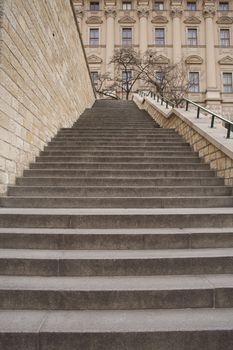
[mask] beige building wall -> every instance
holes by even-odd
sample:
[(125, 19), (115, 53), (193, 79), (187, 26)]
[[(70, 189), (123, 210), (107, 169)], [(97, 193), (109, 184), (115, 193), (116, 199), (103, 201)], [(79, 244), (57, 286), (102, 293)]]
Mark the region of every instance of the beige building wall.
[(95, 98), (82, 46), (70, 0), (36, 0), (32, 1), (18, 0), (0, 0), (0, 139), (0, 193), (5, 192), (7, 184), (13, 184), (16, 176), (21, 175), (23, 171), (61, 127), (70, 127), (86, 107), (90, 107), (93, 103)]
[[(132, 28), (132, 45), (134, 49), (142, 51), (148, 48), (155, 50), (161, 54), (161, 60), (168, 59), (173, 62), (183, 58), (190, 67), (190, 72), (199, 72), (200, 84), (199, 92), (190, 93), (190, 99), (203, 103), (233, 119), (233, 92), (224, 92), (223, 73), (233, 73), (233, 1), (223, 1), (203, 0), (191, 1), (185, 0), (145, 1), (135, 0), (131, 1), (132, 10), (123, 10), (124, 1), (108, 0), (99, 0), (99, 11), (90, 11), (90, 0), (73, 0), (75, 5), (76, 13), (79, 23), (91, 71), (102, 73), (114, 70), (108, 64), (108, 57), (113, 54), (113, 48), (119, 48), (122, 43), (122, 28)], [(162, 47), (155, 44), (155, 28), (163, 28), (165, 33), (165, 42)], [(99, 44), (95, 46), (90, 45), (90, 28), (99, 28)], [(188, 29), (195, 29), (197, 33), (197, 45), (190, 46), (188, 42)], [(229, 30), (229, 46), (221, 46), (220, 30)], [(196, 10), (192, 11), (188, 10), (189, 3), (196, 3)], [(229, 9), (225, 11), (221, 10), (221, 3), (228, 3)], [(163, 3), (163, 9), (155, 10), (155, 3)]]

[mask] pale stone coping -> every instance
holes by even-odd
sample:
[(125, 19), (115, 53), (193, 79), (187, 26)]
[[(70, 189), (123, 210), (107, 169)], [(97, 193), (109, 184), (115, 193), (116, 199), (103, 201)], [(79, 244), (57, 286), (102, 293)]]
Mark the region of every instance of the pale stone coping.
[[(226, 139), (227, 129), (223, 127), (221, 121), (215, 118), (215, 128), (210, 128), (211, 120), (211, 116), (206, 116), (200, 113), (200, 117), (201, 118), (197, 119), (197, 109), (187, 111), (182, 108), (171, 108), (170, 105), (167, 109), (165, 105), (163, 106), (158, 102), (150, 97), (145, 97), (143, 98), (137, 94), (133, 96), (142, 104), (144, 100), (150, 105), (156, 109), (166, 118), (170, 118), (174, 114), (197, 132), (233, 160), (233, 139)], [(233, 130), (231, 134), (233, 136)]]

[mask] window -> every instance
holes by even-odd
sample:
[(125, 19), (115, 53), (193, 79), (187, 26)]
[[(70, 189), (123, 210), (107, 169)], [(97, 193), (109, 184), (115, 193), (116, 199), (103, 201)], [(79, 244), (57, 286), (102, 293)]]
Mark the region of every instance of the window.
[(165, 29), (163, 28), (155, 28), (155, 45), (158, 46), (164, 46), (165, 44)]
[(98, 77), (98, 72), (96, 71), (91, 71), (90, 74), (91, 72), (91, 77), (93, 82), (95, 86), (97, 85)]
[(100, 2), (92, 1), (90, 3), (90, 11), (99, 11), (100, 10), (99, 3)]
[(91, 28), (90, 31), (90, 38), (89, 43), (90, 41), (90, 46), (98, 46), (99, 44), (99, 29), (97, 28)]
[(122, 71), (122, 79), (123, 87), (126, 89), (130, 88), (132, 81), (132, 71), (130, 70), (125, 70), (127, 71)]
[(223, 47), (229, 47), (230, 45), (230, 30), (228, 29), (220, 29), (220, 46)]
[(123, 28), (122, 31), (122, 46), (132, 46), (132, 28)]
[(195, 93), (199, 92), (200, 91), (199, 80), (199, 72), (190, 72), (189, 75), (189, 91)]
[(187, 10), (192, 11), (196, 11), (197, 9), (197, 5), (195, 1), (188, 1), (187, 4)]
[(228, 93), (232, 93), (233, 91), (233, 90), (232, 73), (223, 73), (223, 92)]
[(188, 31), (188, 46), (197, 46), (197, 29), (189, 28)]
[(165, 10), (164, 9), (164, 1), (155, 1), (154, 4), (154, 10), (159, 11)]
[(225, 1), (220, 1), (219, 4), (219, 10), (222, 11), (228, 11), (229, 9), (229, 3)]
[(132, 2), (130, 1), (123, 1), (122, 4), (122, 9), (125, 10), (131, 10), (132, 8)]

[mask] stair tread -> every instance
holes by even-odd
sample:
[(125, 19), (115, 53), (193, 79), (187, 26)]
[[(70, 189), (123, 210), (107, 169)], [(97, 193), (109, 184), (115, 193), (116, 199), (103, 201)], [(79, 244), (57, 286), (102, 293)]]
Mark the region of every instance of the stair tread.
[(185, 258), (189, 259), (196, 258), (209, 258), (228, 257), (233, 258), (233, 248), (203, 248), (199, 249), (169, 249), (143, 250), (65, 250), (23, 249), (0, 249), (0, 259), (31, 259), (35, 260), (40, 259), (52, 260), (56, 259), (61, 260), (71, 260), (75, 259), (84, 260), (88, 259), (93, 260), (118, 260), (125, 259), (129, 260), (134, 259), (140, 260), (141, 259), (181, 259)]
[(204, 275), (200, 276), (196, 275), (185, 275), (151, 276), (124, 276), (74, 277), (65, 277), (61, 276), (57, 277), (31, 276), (0, 276), (0, 290), (23, 290), (58, 291), (146, 291), (150, 290), (154, 291), (173, 290), (205, 289), (212, 290), (219, 288), (233, 288), (233, 275), (229, 274), (225, 274), (221, 275)]
[(0, 311), (0, 332), (29, 333), (42, 333), (47, 332), (56, 333), (104, 333), (102, 332), (111, 333), (146, 332), (167, 332), (176, 331), (174, 332), (202, 331), (233, 330), (233, 309), (192, 309), (180, 310), (174, 309), (172, 310), (129, 310), (77, 311), (42, 311), (22, 310), (24, 311), (12, 310)]

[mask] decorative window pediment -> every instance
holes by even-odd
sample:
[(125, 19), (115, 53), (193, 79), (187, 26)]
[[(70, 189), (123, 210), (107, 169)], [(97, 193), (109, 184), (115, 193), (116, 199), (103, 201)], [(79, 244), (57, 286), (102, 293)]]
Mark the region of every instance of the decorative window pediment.
[(89, 64), (94, 64), (98, 63), (98, 64), (102, 63), (102, 59), (99, 57), (95, 55), (92, 55), (87, 58), (89, 59), (87, 59)]
[(129, 16), (125, 16), (121, 18), (118, 20), (118, 23), (123, 24), (135, 23), (137, 21), (133, 19), (133, 18)]
[(90, 17), (86, 20), (87, 25), (88, 24), (102, 24), (103, 22), (101, 18), (101, 17), (96, 16), (92, 16)]
[(223, 16), (219, 18), (216, 22), (218, 24), (232, 24), (233, 22), (233, 18), (227, 16)]
[(169, 63), (169, 59), (166, 57), (162, 55), (159, 55), (156, 60), (156, 63), (159, 64), (168, 64)]
[(184, 21), (185, 24), (200, 24), (201, 22), (202, 21), (198, 18), (194, 16), (189, 16), (191, 17), (187, 17)]
[(233, 65), (233, 58), (229, 56), (225, 56), (227, 57), (223, 57), (223, 58), (219, 60), (219, 64), (222, 65)]
[(162, 16), (155, 16), (157, 17), (152, 17), (154, 18), (150, 21), (155, 24), (156, 23), (168, 23), (168, 19), (166, 17)]
[(203, 62), (203, 60), (200, 56), (196, 55), (192, 55), (188, 57), (187, 57), (185, 61), (187, 64), (202, 64)]

